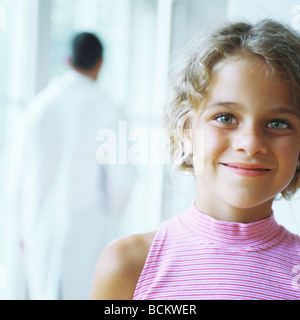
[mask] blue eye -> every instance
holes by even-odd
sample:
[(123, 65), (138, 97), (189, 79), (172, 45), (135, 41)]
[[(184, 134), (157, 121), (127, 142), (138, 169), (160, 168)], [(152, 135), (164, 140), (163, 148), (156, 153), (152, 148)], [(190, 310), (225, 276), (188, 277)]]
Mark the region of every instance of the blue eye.
[(288, 129), (291, 128), (291, 125), (287, 122), (284, 120), (272, 120), (272, 121), (268, 123), (267, 127), (271, 129), (282, 130)]
[(214, 119), (224, 124), (233, 124), (235, 123), (235, 119), (233, 115), (229, 113), (222, 113), (224, 114), (220, 114), (214, 117)]

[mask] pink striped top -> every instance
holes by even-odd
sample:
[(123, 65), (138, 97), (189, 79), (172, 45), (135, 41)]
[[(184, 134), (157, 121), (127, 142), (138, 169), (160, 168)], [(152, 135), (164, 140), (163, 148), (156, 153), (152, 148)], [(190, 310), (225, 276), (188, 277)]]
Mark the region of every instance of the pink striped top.
[(242, 300), (261, 299), (265, 300), (300, 299), (300, 237), (289, 232), (275, 221), (273, 214), (268, 218), (260, 221), (246, 224), (226, 222), (217, 220), (200, 212), (193, 205), (183, 213), (162, 224), (157, 232), (135, 290), (133, 300), (153, 300), (157, 299), (166, 300), (184, 299), (197, 300)]

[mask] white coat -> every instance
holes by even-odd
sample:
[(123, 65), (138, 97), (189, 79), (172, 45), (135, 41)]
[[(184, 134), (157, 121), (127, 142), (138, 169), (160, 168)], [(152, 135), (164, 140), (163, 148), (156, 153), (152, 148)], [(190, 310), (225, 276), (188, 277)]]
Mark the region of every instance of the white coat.
[(24, 244), (25, 275), (29, 299), (88, 299), (94, 270), (99, 254), (104, 246), (116, 236), (117, 222), (117, 207), (122, 207), (128, 198), (134, 182), (135, 172), (130, 165), (100, 165), (96, 160), (97, 143), (96, 138), (97, 132), (104, 128), (113, 129), (118, 135), (118, 121), (123, 119), (120, 113), (99, 94), (99, 89), (91, 79), (74, 71), (70, 71), (60, 78), (56, 79), (30, 102), (24, 114), (24, 130), (19, 158), (21, 161), (20, 174), (15, 192), (14, 211), (9, 213), (15, 216)]

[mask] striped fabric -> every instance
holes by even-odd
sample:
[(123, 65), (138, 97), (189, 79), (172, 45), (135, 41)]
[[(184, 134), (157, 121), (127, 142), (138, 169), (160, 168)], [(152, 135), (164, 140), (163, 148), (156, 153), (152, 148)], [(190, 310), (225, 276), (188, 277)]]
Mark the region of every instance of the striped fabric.
[(257, 299), (272, 300), (284, 299), (288, 300), (300, 299), (300, 237), (291, 233), (276, 223), (273, 213), (269, 218), (257, 222), (245, 224), (227, 222), (216, 220), (200, 212), (193, 205), (183, 213), (162, 224), (156, 235), (134, 293), (133, 300), (153, 300), (157, 299), (166, 300), (184, 299), (197, 300), (212, 300), (216, 299), (229, 300)]

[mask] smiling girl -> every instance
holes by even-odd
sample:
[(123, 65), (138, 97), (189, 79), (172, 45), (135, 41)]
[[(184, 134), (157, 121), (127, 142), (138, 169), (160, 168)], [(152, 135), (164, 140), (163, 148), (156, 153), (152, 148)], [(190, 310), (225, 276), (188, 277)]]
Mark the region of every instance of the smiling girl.
[[(194, 39), (182, 68), (174, 79), (172, 97), (165, 111), (165, 123), (170, 132), (171, 148), (175, 163), (179, 163), (179, 168), (194, 174), (196, 183), (196, 199), (186, 211), (163, 223), (157, 231), (147, 234), (135, 235), (115, 241), (107, 246), (102, 253), (97, 266), (91, 294), (91, 299), (300, 299), (300, 286), (293, 285), (294, 267), (300, 264), (300, 237), (289, 232), (275, 221), (271, 204), (280, 192), (287, 200), (297, 191), (300, 168), (300, 37), (286, 26), (270, 20), (264, 20), (254, 25), (243, 23), (230, 23)], [(196, 138), (198, 130), (204, 133), (204, 146), (200, 149)], [(191, 129), (192, 135), (184, 134)], [(188, 148), (188, 144), (193, 145), (192, 151)]]

